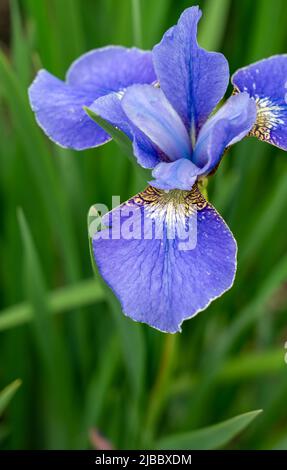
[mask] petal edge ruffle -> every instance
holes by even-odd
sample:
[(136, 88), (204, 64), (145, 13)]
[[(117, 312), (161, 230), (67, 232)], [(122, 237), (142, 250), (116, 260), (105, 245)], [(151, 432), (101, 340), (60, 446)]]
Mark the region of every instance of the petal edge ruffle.
[(42, 69), (38, 73), (29, 89), (29, 98), (31, 107), (35, 114), (37, 122), (49, 138), (62, 147), (80, 150), (98, 146), (110, 140), (108, 134), (99, 126), (89, 118), (83, 109), (83, 106), (88, 106), (93, 102), (94, 97), (87, 93), (69, 86), (64, 82), (55, 77), (47, 71)]
[(197, 44), (197, 25), (201, 17), (201, 12), (197, 6), (186, 9), (182, 14), (176, 26), (169, 29), (164, 35), (160, 43), (153, 48), (153, 59), (156, 72), (161, 88), (172, 105), (181, 117), (194, 141), (201, 127), (209, 115), (225, 94), (229, 79), (229, 67), (226, 58), (220, 53), (206, 51)]
[[(214, 299), (220, 296), (232, 286), (235, 277), (237, 246), (232, 234), (225, 223), (212, 206), (207, 203), (195, 187), (189, 192), (175, 191), (167, 193), (148, 186), (147, 189), (105, 216), (104, 222), (108, 227), (94, 235), (92, 243), (95, 260), (101, 274), (121, 302), (124, 313), (136, 321), (143, 322), (164, 332), (174, 333), (181, 330), (181, 325), (183, 321), (194, 316), (200, 311), (204, 310)], [(173, 239), (167, 237), (167, 230), (176, 221), (186, 223), (193, 217), (197, 224), (197, 239), (193, 249), (183, 249), (178, 246), (184, 240), (176, 235)], [(144, 230), (143, 225), (147, 220), (155, 231), (154, 217), (163, 222), (163, 238), (133, 237), (126, 226), (124, 239), (115, 227), (121, 228), (125, 224), (130, 224), (129, 216), (132, 212), (134, 233)], [(112, 237), (113, 229), (117, 232), (118, 236)], [(144, 214), (147, 209), (147, 218)], [(171, 199), (167, 202), (169, 195)], [(195, 207), (198, 211), (194, 212)]]
[(75, 61), (68, 70), (66, 82), (60, 80), (45, 70), (40, 70), (29, 89), (29, 98), (32, 109), (35, 113), (38, 124), (51, 139), (59, 145), (78, 150), (95, 147), (109, 141), (110, 137), (104, 130), (88, 117), (84, 111), (83, 106), (89, 107), (96, 99), (107, 94), (120, 91), (135, 83), (151, 83), (156, 79), (150, 51), (145, 51), (135, 48), (130, 49), (119, 46), (110, 46), (88, 52)]

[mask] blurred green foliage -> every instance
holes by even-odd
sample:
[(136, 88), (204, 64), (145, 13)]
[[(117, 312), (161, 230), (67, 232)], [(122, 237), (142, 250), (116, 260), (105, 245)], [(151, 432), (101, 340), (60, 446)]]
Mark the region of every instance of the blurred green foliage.
[[(176, 22), (181, 11), (191, 5), (191, 1), (159, 0), (22, 0), (0, 0), (0, 207), (1, 213), (0, 236), (0, 390), (19, 377), (22, 385), (5, 411), (0, 423), (1, 447), (7, 449), (67, 449), (90, 448), (89, 429), (96, 428), (117, 448), (176, 446), (196, 445), (245, 449), (287, 448), (286, 419), (287, 369), (284, 346), (287, 336), (287, 217), (287, 161), (283, 151), (248, 138), (230, 151), (209, 183), (209, 199), (222, 214), (234, 233), (239, 247), (237, 278), (233, 289), (194, 319), (184, 323), (182, 334), (173, 336), (163, 334), (125, 318), (115, 298), (98, 277), (94, 280), (89, 255), (86, 220), (89, 207), (97, 201), (111, 205), (111, 196), (118, 193), (123, 201), (144, 187), (142, 175), (136, 166), (112, 143), (94, 150), (79, 153), (59, 148), (49, 141), (36, 124), (27, 100), (27, 87), (41, 66), (63, 79), (70, 62), (87, 50), (109, 44), (136, 45), (150, 49), (167, 28)], [(198, 0), (204, 14), (199, 31), (200, 44), (210, 49), (221, 50), (229, 60), (231, 72), (246, 64), (287, 50), (287, 3), (282, 0)], [(225, 421), (232, 417), (259, 408), (264, 411), (238, 439), (230, 441), (257, 413)], [(193, 431), (223, 421), (218, 428)]]

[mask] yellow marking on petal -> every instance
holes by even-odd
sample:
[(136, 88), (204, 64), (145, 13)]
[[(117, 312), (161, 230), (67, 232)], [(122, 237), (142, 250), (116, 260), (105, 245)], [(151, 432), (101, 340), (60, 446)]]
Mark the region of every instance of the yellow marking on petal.
[(196, 210), (201, 210), (206, 207), (207, 203), (205, 199), (199, 190), (197, 184), (194, 184), (191, 190), (180, 190), (176, 189), (167, 191), (168, 190), (164, 190), (158, 189), (152, 186), (148, 186), (145, 190), (137, 194), (133, 199), (134, 202), (140, 205), (143, 204), (159, 205), (166, 206), (167, 204), (171, 204), (175, 206), (179, 204), (185, 206), (187, 213), (190, 209), (190, 205), (196, 206)]
[(178, 190), (177, 189), (168, 191), (162, 190), (149, 186), (142, 192), (137, 195), (131, 200), (138, 205), (144, 205), (147, 212), (147, 216), (159, 220), (159, 221), (164, 220), (170, 226), (174, 226), (179, 223), (184, 223), (186, 218), (189, 217), (197, 211), (206, 208), (207, 202), (199, 190), (196, 184), (195, 184), (190, 191)]
[(260, 98), (258, 97), (255, 99), (257, 107), (257, 117), (256, 122), (253, 128), (249, 134), (256, 137), (265, 142), (273, 143), (272, 140), (271, 131), (277, 128), (280, 124), (284, 124), (284, 120), (282, 118), (282, 111), (284, 111), (284, 107), (275, 104), (268, 98)]
[(205, 176), (198, 178), (198, 186), (200, 191), (206, 200), (208, 201), (208, 178)]

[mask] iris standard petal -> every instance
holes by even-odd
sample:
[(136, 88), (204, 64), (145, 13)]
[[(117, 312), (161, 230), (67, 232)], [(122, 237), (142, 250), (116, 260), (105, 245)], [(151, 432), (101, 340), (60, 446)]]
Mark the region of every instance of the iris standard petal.
[(36, 115), (37, 122), (47, 135), (59, 145), (79, 150), (97, 146), (106, 142), (111, 139), (106, 132), (86, 115), (82, 108), (91, 105), (97, 98), (113, 91), (119, 91), (135, 83), (151, 83), (156, 79), (154, 71), (150, 52), (134, 48), (128, 49), (121, 47), (108, 47), (89, 52), (72, 64), (67, 74), (67, 81), (63, 82), (44, 70), (39, 72), (29, 89), (29, 95), (31, 106)]
[(36, 120), (45, 133), (56, 143), (64, 147), (80, 150), (100, 145), (110, 140), (109, 136), (103, 129), (90, 119), (83, 109), (83, 106), (88, 106), (94, 101), (95, 96), (76, 88), (69, 86), (65, 83), (44, 70), (40, 70), (29, 89), (29, 97), (31, 106), (36, 116)]
[(246, 91), (249, 95), (255, 99), (257, 106), (257, 119), (251, 134), (262, 140), (286, 150), (287, 150), (287, 54), (270, 57), (238, 70), (232, 77), (232, 83), (239, 92)]
[(122, 99), (122, 106), (124, 111), (133, 124), (143, 132), (171, 161), (181, 158), (189, 158), (191, 154), (191, 146), (188, 134), (181, 119), (164, 95), (161, 89), (148, 85), (135, 85), (128, 88)]
[(151, 83), (156, 80), (156, 77), (152, 61), (152, 56), (150, 51), (144, 51), (137, 48), (127, 48), (120, 46), (109, 46), (93, 50), (78, 58), (69, 68), (66, 77), (67, 84), (94, 92), (99, 96), (104, 95), (113, 91), (118, 91), (136, 83), (140, 84)]
[(252, 128), (256, 119), (256, 105), (253, 99), (249, 97), (248, 93), (241, 93), (230, 97), (227, 101), (205, 124), (200, 131), (192, 159), (195, 164), (201, 168), (201, 174), (205, 175), (211, 172), (218, 164), (223, 154), (226, 147), (237, 142), (247, 135)]
[(169, 29), (164, 35), (160, 43), (154, 47), (153, 52), (154, 65), (161, 88), (172, 105), (181, 117), (195, 141), (199, 130), (211, 112), (224, 95), (228, 84), (229, 76), (228, 62), (221, 53), (209, 52), (199, 47), (197, 41), (197, 25), (202, 13), (198, 7), (192, 7), (185, 10), (182, 14), (177, 25)]
[[(165, 332), (174, 333), (181, 330), (181, 323), (207, 307), (211, 301), (220, 296), (232, 286), (235, 274), (237, 246), (232, 234), (214, 208), (208, 204), (195, 186), (191, 191), (161, 191), (150, 187), (107, 215), (104, 222), (109, 227), (93, 235), (93, 249), (95, 260), (102, 276), (120, 300), (124, 313), (134, 320), (146, 323), (155, 328)], [(184, 226), (186, 230), (185, 238), (181, 230)]]
[(134, 153), (140, 165), (145, 168), (153, 168), (161, 159), (160, 152), (145, 134), (138, 129), (129, 119), (125, 113), (121, 105), (121, 100), (123, 95), (122, 91), (117, 93), (111, 93), (97, 99), (89, 108), (104, 119), (106, 120), (126, 134), (133, 142)]
[(150, 182), (150, 184), (158, 189), (169, 190), (173, 189), (190, 190), (194, 184), (196, 180), (197, 176), (200, 172), (200, 168), (199, 168), (193, 163), (187, 159), (180, 159), (173, 162), (161, 162), (153, 169), (152, 176), (156, 179)]

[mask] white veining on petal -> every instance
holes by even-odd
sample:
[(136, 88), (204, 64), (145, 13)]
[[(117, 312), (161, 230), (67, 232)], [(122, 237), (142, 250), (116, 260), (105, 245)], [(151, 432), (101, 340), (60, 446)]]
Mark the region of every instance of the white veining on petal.
[(257, 137), (262, 140), (267, 141), (272, 143), (271, 131), (275, 130), (279, 125), (283, 125), (285, 122), (283, 118), (286, 111), (285, 107), (280, 105), (274, 104), (270, 98), (268, 97), (261, 98), (255, 95), (255, 99), (257, 107), (257, 117), (256, 122), (250, 134)]
[(125, 93), (126, 89), (127, 88), (124, 88), (116, 92), (116, 94), (120, 101), (122, 99)]
[(145, 211), (145, 217), (153, 220), (157, 224), (156, 233), (161, 234), (162, 229), (167, 230), (168, 238), (173, 240), (176, 236), (181, 236), (184, 232), (187, 226), (192, 227), (194, 232), (196, 230), (197, 216), (197, 210), (203, 210), (207, 203), (195, 184), (191, 191), (177, 190), (173, 190), (167, 191), (163, 190), (159, 190), (150, 186), (146, 190), (139, 194), (134, 198), (134, 202), (143, 206)]

